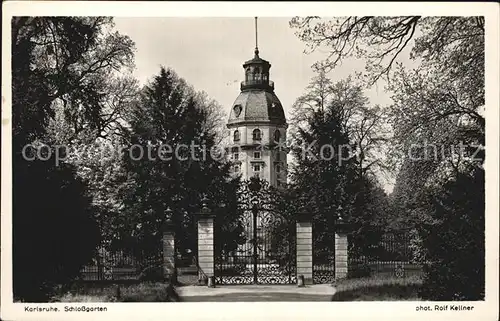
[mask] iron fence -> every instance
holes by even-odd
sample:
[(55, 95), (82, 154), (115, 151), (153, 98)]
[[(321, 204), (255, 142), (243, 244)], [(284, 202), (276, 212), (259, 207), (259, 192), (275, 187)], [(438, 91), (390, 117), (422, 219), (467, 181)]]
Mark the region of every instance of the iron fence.
[(105, 281), (150, 280), (160, 279), (163, 277), (162, 264), (163, 259), (160, 251), (155, 256), (136, 256), (130, 253), (123, 251), (118, 251), (110, 252), (100, 249), (98, 255), (93, 259), (91, 263), (83, 267), (81, 271), (81, 277), (80, 281)]

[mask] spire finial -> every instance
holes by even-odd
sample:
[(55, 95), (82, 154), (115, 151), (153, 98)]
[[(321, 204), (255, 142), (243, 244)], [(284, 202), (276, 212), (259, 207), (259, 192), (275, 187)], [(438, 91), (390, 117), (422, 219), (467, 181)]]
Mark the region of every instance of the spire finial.
[(258, 17), (255, 17), (255, 45), (256, 43), (255, 51), (255, 55), (257, 58), (259, 53), (258, 46), (258, 32), (257, 21)]

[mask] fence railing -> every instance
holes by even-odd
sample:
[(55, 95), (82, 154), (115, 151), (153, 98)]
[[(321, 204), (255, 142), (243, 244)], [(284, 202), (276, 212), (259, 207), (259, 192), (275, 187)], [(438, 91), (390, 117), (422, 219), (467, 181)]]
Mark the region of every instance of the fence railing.
[(84, 266), (81, 272), (81, 281), (87, 281), (138, 280), (143, 279), (160, 278), (162, 271), (162, 262), (161, 251), (155, 256), (149, 256), (137, 257), (123, 251), (109, 252), (101, 251), (97, 257), (93, 259), (93, 262)]

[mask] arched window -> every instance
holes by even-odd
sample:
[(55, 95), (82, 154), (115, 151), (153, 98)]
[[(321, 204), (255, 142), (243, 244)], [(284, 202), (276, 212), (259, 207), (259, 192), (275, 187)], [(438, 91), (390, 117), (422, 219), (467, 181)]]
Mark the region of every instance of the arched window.
[(253, 80), (257, 81), (260, 80), (260, 76), (261, 74), (260, 69), (259, 67), (255, 67), (253, 71)]
[(236, 142), (240, 140), (240, 134), (238, 130), (235, 130), (233, 135), (233, 139), (235, 143)]
[(247, 81), (251, 80), (252, 73), (251, 72), (250, 67), (247, 67), (245, 71), (245, 80)]
[(258, 129), (254, 129), (253, 132), (253, 140), (261, 140), (261, 131)]
[(274, 133), (274, 140), (275, 142), (279, 142), (281, 138), (281, 134), (279, 130), (276, 130)]

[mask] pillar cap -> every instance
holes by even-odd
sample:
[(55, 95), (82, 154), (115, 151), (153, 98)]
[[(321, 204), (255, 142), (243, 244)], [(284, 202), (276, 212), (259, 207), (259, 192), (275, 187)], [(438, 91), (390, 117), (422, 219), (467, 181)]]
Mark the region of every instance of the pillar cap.
[(207, 213), (199, 212), (195, 214), (198, 219), (209, 218), (215, 218), (216, 215), (212, 213)]
[(310, 222), (312, 221), (312, 217), (311, 213), (307, 212), (298, 212), (296, 216), (296, 221), (299, 222)]
[(173, 232), (174, 230), (174, 225), (172, 221), (171, 220), (167, 220), (163, 225), (163, 231), (166, 232)]
[(200, 211), (195, 214), (198, 216), (198, 219), (203, 218), (211, 218), (216, 217), (208, 206), (208, 199), (205, 194), (201, 201), (202, 202)]
[(195, 213), (195, 214), (198, 219), (209, 218), (215, 218), (216, 215), (209, 209), (207, 208), (202, 208), (199, 212)]
[(335, 231), (340, 232), (346, 233), (350, 231), (352, 228), (352, 224), (351, 224), (348, 222), (341, 219), (337, 219), (335, 222)]

